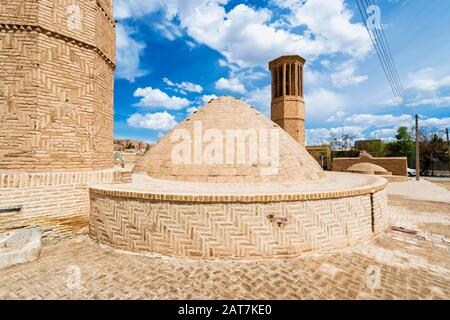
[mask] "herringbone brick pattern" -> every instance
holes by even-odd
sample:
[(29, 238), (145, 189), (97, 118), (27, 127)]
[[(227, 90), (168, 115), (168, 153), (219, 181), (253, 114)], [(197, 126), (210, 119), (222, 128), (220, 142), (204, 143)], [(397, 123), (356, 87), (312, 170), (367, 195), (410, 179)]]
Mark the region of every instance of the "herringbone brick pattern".
[[(38, 261), (0, 271), (0, 299), (446, 299), (450, 299), (450, 254), (449, 239), (439, 238), (435, 228), (430, 229), (428, 224), (416, 223), (419, 215), (423, 215), (428, 222), (433, 222), (445, 230), (449, 228), (449, 204), (394, 198), (390, 200), (389, 219), (391, 225), (398, 221), (398, 227), (414, 227), (417, 235), (390, 230), (381, 234), (378, 238), (343, 249), (316, 253), (308, 253), (297, 257), (269, 259), (225, 260), (181, 259), (131, 255), (100, 247), (91, 240), (85, 237), (44, 247), (42, 255)], [(430, 238), (419, 236), (424, 232), (434, 232)]]
[[(313, 181), (324, 177), (323, 170), (307, 151), (302, 147), (286, 132), (252, 107), (241, 100), (228, 96), (216, 98), (203, 106), (179, 124), (170, 132), (159, 140), (134, 168), (134, 173), (142, 173), (158, 179), (167, 180), (201, 182), (235, 183), (256, 182), (276, 182)], [(214, 157), (203, 157), (200, 162), (186, 152), (185, 159), (181, 163), (173, 156), (179, 148), (179, 139), (177, 135), (181, 133), (194, 139), (198, 139), (198, 133), (213, 131), (218, 134), (217, 139), (224, 142), (222, 150), (213, 152), (220, 155), (221, 160)], [(199, 144), (206, 155), (210, 144), (210, 140), (202, 139)], [(203, 155), (203, 151), (198, 152), (195, 147), (193, 154)]]
[(18, 228), (39, 226), (43, 230), (45, 238), (73, 237), (73, 234), (86, 233), (89, 222), (89, 195), (88, 185), (95, 183), (116, 183), (129, 181), (131, 174), (112, 169), (107, 170), (87, 171), (75, 171), (35, 173), (0, 173), (0, 209), (19, 207), (20, 210), (0, 214), (0, 233)]
[[(91, 194), (90, 236), (104, 244), (117, 248), (143, 252), (152, 252), (172, 256), (235, 257), (268, 256), (278, 256), (296, 254), (302, 252), (334, 247), (340, 247), (371, 236), (373, 231), (383, 231), (386, 227), (386, 195), (383, 191), (371, 195), (314, 201), (285, 202), (277, 203), (218, 203), (214, 204), (202, 203), (192, 203), (154, 202), (110, 196)], [(372, 230), (372, 213), (374, 220), (375, 230)]]
[[(449, 299), (450, 277), (433, 268), (434, 264), (441, 265), (450, 264), (448, 250), (437, 247), (428, 242), (418, 240), (410, 235), (398, 238), (394, 232), (388, 232), (372, 243), (334, 253), (325, 253), (293, 258), (250, 261), (207, 261), (154, 258), (127, 255), (100, 248), (90, 240), (83, 238), (80, 242), (70, 241), (54, 246), (45, 248), (41, 259), (37, 262), (0, 271), (0, 299)], [(392, 265), (376, 258), (386, 249), (400, 260)], [(373, 286), (367, 276), (369, 270), (374, 268), (380, 272), (380, 286)], [(429, 265), (416, 265), (407, 263), (422, 256), (433, 263)], [(73, 285), (73, 271), (80, 270), (80, 286)], [(406, 258), (399, 254), (405, 250), (414, 252)]]
[(14, 0), (0, 3), (0, 120), (2, 124), (0, 131), (0, 168), (7, 170), (47, 171), (51, 169), (80, 168), (94, 169), (112, 167), (113, 161), (113, 90), (115, 54), (115, 24), (109, 15), (112, 3), (110, 0), (98, 1), (39, 0), (41, 1)]

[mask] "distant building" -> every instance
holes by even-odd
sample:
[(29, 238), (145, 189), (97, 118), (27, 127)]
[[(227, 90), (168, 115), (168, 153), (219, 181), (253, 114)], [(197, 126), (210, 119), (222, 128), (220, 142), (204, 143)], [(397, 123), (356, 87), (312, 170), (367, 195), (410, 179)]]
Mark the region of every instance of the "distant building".
[(128, 139), (115, 139), (114, 142), (114, 150), (117, 151), (122, 151), (128, 149), (133, 149), (137, 151), (145, 150), (146, 152), (151, 146), (151, 144), (143, 142), (143, 141)]

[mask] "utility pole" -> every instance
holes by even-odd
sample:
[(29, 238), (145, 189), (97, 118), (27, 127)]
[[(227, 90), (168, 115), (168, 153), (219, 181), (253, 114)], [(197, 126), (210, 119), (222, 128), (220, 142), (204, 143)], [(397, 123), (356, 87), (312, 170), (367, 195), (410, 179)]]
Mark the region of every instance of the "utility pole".
[(449, 159), (448, 160), (448, 168), (450, 174), (450, 149), (449, 134), (449, 130), (450, 129), (446, 128), (446, 133), (447, 147), (447, 151)]
[(416, 114), (415, 119), (415, 133), (416, 137), (415, 146), (415, 155), (416, 161), (415, 159), (416, 165), (416, 181), (419, 181), (420, 179), (420, 164), (419, 145), (419, 118), (418, 114)]

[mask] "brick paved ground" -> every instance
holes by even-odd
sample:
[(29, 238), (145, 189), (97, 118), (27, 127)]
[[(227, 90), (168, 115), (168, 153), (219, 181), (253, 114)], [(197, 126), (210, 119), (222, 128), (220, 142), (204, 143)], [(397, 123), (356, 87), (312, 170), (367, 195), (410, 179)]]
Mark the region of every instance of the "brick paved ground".
[[(303, 299), (450, 299), (450, 245), (449, 241), (450, 203), (416, 201), (399, 196), (390, 196), (390, 221), (397, 229), (387, 231), (377, 239), (338, 251), (315, 253), (293, 258), (252, 261), (214, 261), (184, 260), (130, 255), (102, 248), (86, 237), (75, 239), (44, 247), (40, 261), (14, 267), (0, 271), (0, 299)], [(80, 270), (79, 285), (77, 274)], [(414, 235), (409, 231), (418, 231)]]

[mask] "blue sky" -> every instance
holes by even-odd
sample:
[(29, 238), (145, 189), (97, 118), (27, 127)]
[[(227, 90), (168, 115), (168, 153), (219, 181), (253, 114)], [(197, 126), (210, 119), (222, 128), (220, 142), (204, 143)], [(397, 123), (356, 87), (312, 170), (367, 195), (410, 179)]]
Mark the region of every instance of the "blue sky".
[[(331, 137), (341, 135), (342, 130), (356, 139), (369, 138), (389, 139), (395, 135), (396, 128), (411, 121), (394, 102), (394, 97), (360, 17), (355, 0), (270, 0), (262, 1), (201, 0), (114, 0), (114, 13), (117, 20), (117, 65), (115, 85), (115, 138), (131, 138), (153, 142), (213, 96), (230, 95), (242, 98), (270, 117), (270, 75), (266, 67), (269, 61), (283, 54), (299, 54), (308, 60), (305, 70), (305, 92), (307, 141), (309, 145), (329, 142)], [(395, 62), (410, 103), (410, 113), (419, 113), (424, 124), (442, 131), (450, 125), (450, 21), (450, 1), (434, 0), (378, 0), (382, 24), (389, 42)]]

